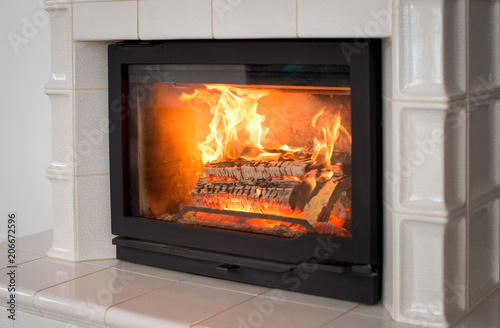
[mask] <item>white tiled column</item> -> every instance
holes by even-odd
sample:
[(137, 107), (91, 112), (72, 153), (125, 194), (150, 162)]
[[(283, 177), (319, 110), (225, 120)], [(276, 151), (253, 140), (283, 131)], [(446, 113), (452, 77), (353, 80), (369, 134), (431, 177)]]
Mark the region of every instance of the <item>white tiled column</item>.
[[(394, 33), (391, 41), (384, 41), (385, 78), (392, 71), (392, 85), (387, 79), (384, 84), (384, 127), (390, 124), (393, 129), (384, 131), (384, 213), (385, 239), (391, 232), (393, 238), (392, 249), (384, 248), (384, 303), (395, 320), (426, 326), (446, 326), (452, 324), (499, 286), (499, 241), (498, 184), (500, 176), (500, 150), (497, 82), (499, 50), (498, 33), (499, 1), (472, 0), (468, 1), (426, 0), (417, 3), (407, 0), (394, 1)], [(477, 81), (490, 81), (478, 87)], [(491, 96), (474, 97), (478, 93)]]

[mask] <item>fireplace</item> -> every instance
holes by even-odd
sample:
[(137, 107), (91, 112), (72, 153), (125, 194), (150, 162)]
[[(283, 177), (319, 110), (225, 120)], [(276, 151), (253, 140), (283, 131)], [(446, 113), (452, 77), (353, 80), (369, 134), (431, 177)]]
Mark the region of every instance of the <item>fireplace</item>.
[(320, 40), (294, 41), (277, 40), (251, 41), (174, 41), (113, 44), (108, 48), (110, 121), (118, 128), (110, 136), (110, 153), (112, 229), (119, 259), (233, 280), (374, 304), (379, 300), (381, 191), (380, 175), (380, 41), (363, 42)]
[[(114, 258), (117, 251), (112, 243), (110, 198), (109, 131), (115, 134), (118, 126), (108, 124), (108, 45), (123, 40), (152, 44), (152, 40), (202, 40), (206, 41), (272, 39), (302, 40), (318, 38), (338, 39), (355, 38), (355, 47), (344, 48), (348, 53), (357, 52), (356, 44), (370, 39), (381, 39), (382, 74), (383, 212), (383, 258), (377, 257), (383, 268), (382, 303), (395, 321), (435, 327), (451, 326), (477, 306), (500, 286), (499, 246), (500, 162), (497, 155), (500, 148), (499, 129), (500, 109), (499, 46), (499, 1), (395, 1), (383, 0), (356, 2), (292, 0), (217, 1), (203, 0), (83, 1), (49, 0), (44, 3), (51, 19), (52, 65), (50, 79), (45, 88), (52, 104), (52, 161), (46, 173), (53, 187), (54, 241), (48, 256), (74, 261)], [(280, 237), (266, 235), (266, 240)]]

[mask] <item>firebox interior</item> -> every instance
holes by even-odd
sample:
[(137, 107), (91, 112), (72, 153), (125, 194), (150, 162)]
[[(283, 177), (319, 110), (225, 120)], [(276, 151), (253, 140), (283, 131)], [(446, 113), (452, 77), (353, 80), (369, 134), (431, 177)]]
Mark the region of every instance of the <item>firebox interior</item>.
[(294, 237), (305, 233), (328, 234), (349, 239), (351, 235), (351, 99), (349, 66), (335, 65), (128, 65), (129, 111), (125, 121), (127, 168), (127, 215), (162, 220), (184, 224), (204, 226), (287, 237)]

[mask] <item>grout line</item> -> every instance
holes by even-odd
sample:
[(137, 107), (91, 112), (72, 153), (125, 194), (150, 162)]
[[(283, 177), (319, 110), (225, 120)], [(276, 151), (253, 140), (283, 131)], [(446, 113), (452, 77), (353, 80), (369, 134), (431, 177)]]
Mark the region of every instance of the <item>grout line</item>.
[[(74, 28), (74, 7), (72, 4), (71, 9), (71, 29), (72, 37), (71, 41), (72, 67), (72, 84), (73, 88), (72, 93), (72, 111), (73, 127), (72, 131), (73, 145), (73, 159), (76, 159), (76, 134), (75, 117), (76, 113), (75, 108), (75, 99), (76, 93), (74, 89), (76, 85), (75, 59)], [(73, 177), (73, 239), (73, 256), (76, 260), (77, 258), (78, 237), (77, 230), (77, 222), (76, 199), (76, 179), (77, 178)], [(73, 175), (76, 175), (76, 165), (73, 165)]]
[(214, 36), (214, 27), (213, 29), (214, 23), (213, 6), (213, 0), (211, 0), (211, 38), (214, 39), (215, 39)]
[(98, 177), (107, 176), (111, 175), (108, 173), (98, 173), (96, 174), (89, 174), (75, 175), (75, 178), (94, 177)]
[(242, 304), (249, 301), (258, 298), (255, 296), (252, 297), (247, 299), (232, 306), (217, 313), (206, 317), (197, 321), (190, 325), (190, 328), (195, 326), (202, 322), (214, 317), (225, 312)]
[(341, 312), (343, 313), (329, 321), (318, 327), (319, 328), (325, 327), (327, 325), (337, 320), (348, 313), (349, 312)]
[(109, 89), (107, 88), (75, 88), (72, 90), (77, 91), (106, 91)]
[(465, 314), (469, 313), (469, 288), (470, 268), (469, 264), (470, 258), (470, 208), (471, 203), (470, 196), (470, 176), (469, 172), (470, 164), (470, 89), (469, 75), (470, 77), (469, 66), (470, 57), (469, 54), (469, 0), (465, 0), (465, 5), (465, 79), (465, 83), (466, 93), (468, 100), (465, 105), (466, 106), (465, 121), (466, 126), (465, 133), (466, 140), (465, 141), (465, 175), (466, 179), (465, 184), (465, 194), (467, 210), (465, 220), (466, 227), (465, 236), (465, 298), (464, 302), (465, 306)]
[(119, 305), (132, 300), (143, 296), (154, 292), (166, 287), (166, 286), (173, 285), (171, 284), (168, 285), (165, 285), (155, 289), (153, 289), (142, 294), (134, 296), (134, 297), (128, 299), (109, 306), (104, 312), (104, 315), (103, 320), (105, 325), (109, 327), (112, 327), (107, 323), (106, 318), (108, 310)]
[(295, 16), (296, 26), (295, 30), (296, 34), (296, 38), (299, 38), (298, 20), (298, 1), (300, 0), (295, 0)]
[(139, 26), (140, 26), (139, 22), (140, 18), (139, 13), (139, 0), (137, 0), (137, 39), (140, 40), (141, 40), (140, 37)]
[(443, 101), (423, 100), (400, 100), (388, 97), (384, 95), (382, 95), (382, 99), (389, 100), (393, 102), (394, 103), (402, 103), (423, 104), (432, 104), (447, 105), (454, 104), (462, 102), (464, 102), (471, 99), (464, 97), (463, 97), (455, 99), (451, 99), (448, 101)]
[(74, 0), (73, 3), (76, 4), (80, 4), (97, 3), (105, 3), (116, 2), (133, 1), (138, 1), (136, 0), (118, 0), (120, 1), (114, 0), (108, 0), (90, 1), (78, 1)]
[(36, 309), (41, 312), (44, 317), (45, 315), (43, 311), (42, 313), (42, 310), (35, 306), (35, 299), (37, 294), (48, 289), (67, 283), (96, 273), (106, 270), (104, 267), (102, 270), (93, 271), (93, 272), (80, 276), (55, 284), (41, 289), (34, 293), (33, 298), (32, 297), (33, 308)]

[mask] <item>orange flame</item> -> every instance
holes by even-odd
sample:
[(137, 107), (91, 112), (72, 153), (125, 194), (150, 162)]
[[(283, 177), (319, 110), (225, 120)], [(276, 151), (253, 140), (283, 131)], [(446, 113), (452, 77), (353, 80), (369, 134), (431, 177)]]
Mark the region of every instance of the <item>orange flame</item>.
[[(178, 98), (197, 112), (199, 102), (207, 104), (213, 117), (209, 125), (211, 131), (206, 137), (205, 141), (197, 143), (202, 155), (203, 164), (218, 160), (236, 159), (240, 157), (252, 160), (260, 160), (297, 159), (296, 154), (305, 150), (305, 148), (291, 147), (287, 145), (273, 145), (272, 149), (284, 151), (280, 153), (265, 151), (266, 139), (269, 128), (264, 126), (265, 116), (257, 113), (259, 101), (264, 96), (269, 95), (271, 91), (261, 89), (243, 88), (235, 86), (218, 84), (206, 84), (204, 89), (197, 89), (191, 94), (184, 93)], [(312, 119), (311, 126), (319, 131), (322, 137), (314, 137), (314, 149), (309, 161), (315, 164), (329, 167), (336, 163), (331, 163), (331, 158), (334, 151), (340, 151), (351, 152), (351, 135), (342, 125), (341, 113), (333, 114), (324, 107)], [(263, 151), (253, 154), (241, 154), (245, 147), (252, 147)]]
[(269, 129), (261, 127), (266, 117), (257, 113), (257, 108), (259, 99), (269, 94), (269, 91), (253, 89), (244, 89), (226, 85), (205, 85), (206, 90), (197, 89), (193, 94), (189, 95), (184, 93), (180, 96), (180, 100), (193, 106), (192, 100), (196, 99), (207, 103), (210, 107), (210, 112), (213, 116), (210, 126), (210, 133), (203, 142), (198, 143), (198, 147), (202, 153), (202, 160), (204, 164), (215, 160), (226, 159), (236, 159), (246, 145), (263, 149), (262, 142)]

